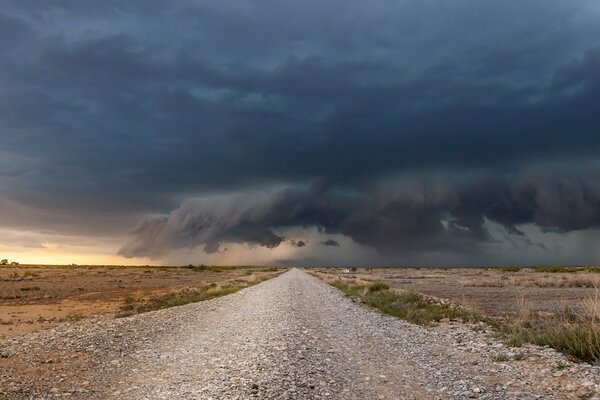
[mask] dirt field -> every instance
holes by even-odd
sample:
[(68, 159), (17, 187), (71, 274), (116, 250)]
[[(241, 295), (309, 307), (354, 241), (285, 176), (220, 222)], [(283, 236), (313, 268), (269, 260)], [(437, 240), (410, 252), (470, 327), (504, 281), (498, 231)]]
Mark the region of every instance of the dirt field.
[(600, 391), (600, 369), (589, 364), (572, 362), (564, 356), (548, 348), (527, 345), (514, 349), (500, 341), (487, 328), (473, 329), (461, 323), (450, 322), (424, 327), (382, 314), (372, 308), (362, 306), (336, 289), (294, 267), (284, 274), (228, 296), (121, 318), (89, 319), (32, 334), (0, 340), (0, 398), (8, 400), (41, 399), (189, 399), (398, 399), (415, 400), (478, 399), (482, 400), (527, 399), (597, 399)]
[(212, 268), (203, 270), (175, 267), (132, 267), (110, 266), (30, 266), (0, 266), (0, 337), (6, 337), (53, 327), (61, 322), (83, 318), (95, 314), (113, 312), (119, 309), (129, 297), (158, 295), (170, 291), (200, 284), (220, 284), (239, 279), (257, 278), (274, 272), (264, 268)]
[(391, 287), (409, 289), (469, 306), (484, 311), (489, 314), (498, 316), (515, 311), (517, 307), (527, 306), (534, 310), (552, 313), (566, 306), (576, 310), (587, 297), (597, 294), (597, 288), (600, 283), (600, 273), (582, 269), (556, 268), (557, 272), (548, 272), (553, 268), (539, 269), (523, 268), (519, 269), (481, 268), (363, 268), (354, 269), (332, 268), (316, 270), (347, 277), (354, 277), (367, 280), (387, 282)]
[[(0, 266), (0, 338), (52, 327), (63, 321), (75, 320), (95, 314), (113, 312), (121, 308), (128, 297), (150, 296), (200, 284), (220, 283), (268, 274), (265, 268), (208, 269), (204, 270), (170, 267), (63, 266)], [(321, 271), (344, 276), (376, 281), (383, 280), (393, 287), (409, 289), (467, 305), (493, 315), (501, 315), (512, 312), (524, 302), (534, 310), (552, 312), (568, 306), (576, 310), (585, 298), (594, 294), (600, 281), (600, 273), (581, 270), (566, 272), (548, 272), (525, 268), (515, 271), (498, 269), (362, 268), (356, 269), (328, 268)]]

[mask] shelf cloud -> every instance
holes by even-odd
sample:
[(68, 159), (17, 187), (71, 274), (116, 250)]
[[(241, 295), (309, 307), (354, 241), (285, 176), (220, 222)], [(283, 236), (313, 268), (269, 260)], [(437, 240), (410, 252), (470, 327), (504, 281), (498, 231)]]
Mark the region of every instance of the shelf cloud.
[[(569, 176), (559, 178), (538, 173), (528, 173), (505, 179), (485, 176), (454, 182), (444, 182), (399, 190), (374, 190), (363, 192), (341, 192), (327, 185), (317, 184), (303, 190), (287, 189), (250, 201), (244, 196), (230, 199), (228, 203), (199, 201), (186, 203), (168, 215), (143, 220), (132, 233), (133, 237), (119, 252), (126, 257), (145, 256), (160, 257), (175, 249), (203, 246), (205, 251), (213, 253), (229, 242), (277, 248), (285, 239), (276, 233), (278, 229), (302, 226), (315, 227), (326, 234), (341, 234), (349, 237), (359, 244), (372, 247), (383, 253), (395, 253), (399, 254), (440, 249), (466, 252), (481, 243), (493, 240), (484, 222), (491, 221), (502, 226), (509, 235), (525, 236), (518, 226), (529, 224), (557, 232), (568, 232), (600, 227), (600, 184), (593, 174), (587, 179)], [(306, 242), (292, 240), (291, 245), (304, 248)], [(328, 246), (338, 246), (337, 241), (330, 239), (323, 243)]]

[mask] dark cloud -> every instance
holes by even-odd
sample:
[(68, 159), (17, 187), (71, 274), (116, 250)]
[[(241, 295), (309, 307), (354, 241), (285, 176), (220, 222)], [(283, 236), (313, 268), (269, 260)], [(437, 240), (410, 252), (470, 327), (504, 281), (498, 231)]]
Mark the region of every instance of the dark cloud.
[(328, 239), (320, 243), (325, 246), (330, 246), (339, 247), (339, 244), (336, 240), (332, 239)]
[(304, 247), (306, 246), (306, 242), (302, 240), (293, 240), (293, 239), (289, 241), (289, 243), (291, 246), (299, 248)]
[[(358, 243), (375, 248), (384, 253), (419, 252), (437, 250), (467, 251), (480, 243), (491, 242), (491, 237), (485, 223), (491, 221), (501, 225), (511, 234), (524, 235), (518, 228), (526, 224), (534, 224), (545, 229), (563, 232), (600, 227), (600, 184), (593, 178), (587, 180), (570, 177), (558, 178), (535, 174), (524, 174), (504, 181), (487, 177), (418, 188), (409, 188), (396, 192), (343, 193), (322, 185), (316, 185), (307, 190), (285, 190), (250, 203), (246, 200), (231, 200), (227, 205), (212, 203), (187, 203), (166, 217), (148, 219), (139, 224), (133, 234), (133, 240), (121, 249), (121, 254), (128, 257), (143, 256), (160, 256), (176, 248), (192, 248), (202, 245), (215, 249), (223, 242), (241, 242), (273, 248), (281, 244), (282, 238), (274, 233), (277, 229), (301, 226), (317, 227), (325, 233), (346, 235)], [(300, 246), (301, 241), (291, 241), (292, 245)]]
[[(174, 249), (202, 245), (207, 252), (220, 252), (228, 241), (276, 248), (283, 239), (273, 229), (301, 225), (320, 226), (378, 249), (419, 249), (428, 237), (430, 244), (459, 250), (465, 241), (490, 242), (484, 220), (496, 221), (517, 235), (522, 222), (559, 230), (583, 229), (596, 215), (588, 199), (600, 145), (598, 111), (600, 104), (600, 9), (593, 2), (546, 0), (486, 2), (405, 1), (401, 2), (313, 1), (292, 4), (266, 0), (259, 3), (246, 1), (177, 3), (155, 1), (106, 2), (101, 6), (79, 1), (0, 1), (0, 174), (1, 202), (15, 204), (32, 213), (0, 210), (0, 223), (12, 227), (78, 233), (122, 234), (141, 215), (163, 215), (184, 203), (168, 217), (146, 219), (122, 253), (129, 255), (148, 253), (148, 242), (155, 242), (154, 257)], [(576, 162), (579, 198), (566, 196), (548, 174), (532, 188), (509, 177), (539, 164), (568, 173)], [(442, 173), (452, 177), (439, 207), (413, 199), (420, 191), (406, 191), (405, 182), (392, 180), (399, 176), (421, 176), (423, 181)], [(247, 204), (249, 192), (283, 185), (297, 189)], [(207, 200), (191, 201), (225, 193), (239, 193), (239, 201), (226, 211)], [(461, 176), (485, 172), (487, 179), (462, 189)], [(311, 181), (328, 182), (327, 190), (307, 192), (299, 188)], [(283, 208), (286, 200), (306, 211), (305, 216)], [(383, 181), (390, 182), (387, 194), (378, 189)], [(231, 212), (244, 211), (232, 220)], [(259, 209), (268, 215), (253, 215)]]
[(34, 32), (26, 22), (19, 18), (0, 11), (0, 51), (5, 51), (10, 50), (9, 46), (15, 44), (22, 44), (24, 40), (31, 37)]

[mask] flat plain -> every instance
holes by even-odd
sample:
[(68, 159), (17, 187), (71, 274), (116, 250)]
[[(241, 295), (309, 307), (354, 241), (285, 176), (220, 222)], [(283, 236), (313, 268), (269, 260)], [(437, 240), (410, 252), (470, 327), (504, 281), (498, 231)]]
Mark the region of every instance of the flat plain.
[[(300, 270), (268, 267), (63, 267), (15, 266), (2, 269), (2, 317), (6, 334), (0, 338), (0, 399), (76, 398), (81, 399), (245, 399), (262, 398), (285, 399), (600, 399), (600, 368), (597, 364), (596, 342), (582, 342), (590, 352), (587, 362), (559, 349), (526, 341), (516, 346), (497, 334), (500, 328), (481, 319), (472, 319), (471, 308), (480, 308), (482, 315), (521, 321), (517, 328), (532, 327), (533, 314), (515, 320), (525, 303), (521, 296), (532, 296), (526, 308), (549, 315), (563, 315), (565, 308), (585, 308), (590, 296), (597, 294), (595, 269), (544, 270), (514, 269), (368, 269), (337, 268)], [(598, 317), (594, 314), (586, 325), (574, 325), (575, 318), (563, 322), (577, 331), (597, 335)]]
[(140, 267), (118, 266), (64, 266), (21, 265), (0, 267), (0, 337), (6, 337), (50, 328), (60, 323), (77, 320), (97, 314), (108, 314), (122, 311), (126, 306), (187, 288), (194, 288), (200, 285), (225, 285), (258, 279), (272, 275), (276, 271), (272, 268), (240, 267), (156, 267), (148, 266)]
[(384, 281), (393, 288), (411, 290), (464, 305), (495, 316), (505, 316), (513, 314), (525, 305), (532, 310), (552, 314), (560, 312), (566, 308), (579, 309), (586, 299), (595, 296), (600, 282), (600, 270), (596, 267), (533, 267), (529, 268), (509, 267), (499, 268), (317, 268), (312, 270), (346, 278), (354, 278), (367, 281)]
[(455, 321), (429, 326), (420, 326), (379, 312), (355, 301), (316, 277), (294, 268), (276, 277), (229, 295), (205, 301), (114, 319), (89, 318), (42, 331), (0, 340), (0, 398), (15, 399), (79, 398), (84, 399), (388, 399), (596, 399), (600, 384), (599, 367), (571, 361), (552, 349), (528, 345), (513, 349), (495, 338), (485, 326), (476, 331)]

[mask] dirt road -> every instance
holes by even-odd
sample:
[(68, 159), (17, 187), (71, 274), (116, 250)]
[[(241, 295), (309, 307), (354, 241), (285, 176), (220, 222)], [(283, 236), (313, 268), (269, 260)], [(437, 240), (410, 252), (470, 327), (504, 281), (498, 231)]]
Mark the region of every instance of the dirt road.
[(478, 398), (484, 399), (593, 398), (600, 384), (599, 367), (570, 363), (554, 351), (531, 346), (520, 349), (518, 360), (512, 360), (513, 349), (508, 349), (487, 335), (459, 325), (449, 325), (427, 329), (384, 315), (353, 302), (335, 289), (297, 268), (278, 277), (222, 298), (115, 320), (90, 320), (0, 342), (0, 398), (231, 399), (261, 398), (305, 399), (433, 399)]

